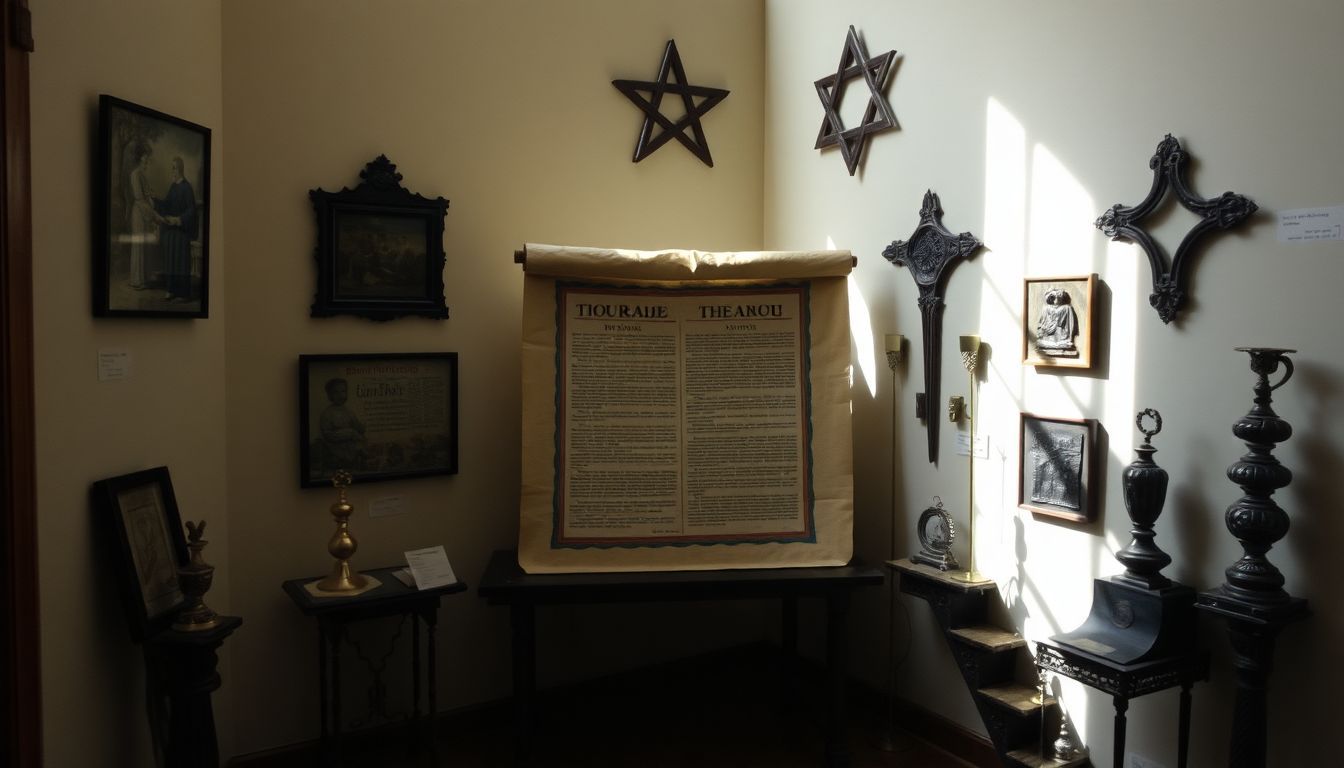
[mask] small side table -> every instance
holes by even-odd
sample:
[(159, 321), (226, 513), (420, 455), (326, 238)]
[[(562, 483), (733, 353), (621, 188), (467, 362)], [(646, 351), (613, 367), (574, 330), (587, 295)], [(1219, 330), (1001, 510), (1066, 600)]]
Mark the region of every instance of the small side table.
[[(321, 764), (325, 766), (341, 766), (342, 762), (340, 746), (343, 733), (340, 666), (341, 644), (349, 624), (363, 620), (389, 616), (409, 616), (412, 622), (412, 726), (418, 734), (429, 736), (431, 751), (433, 747), (431, 729), (425, 728), (426, 721), (431, 722), (437, 710), (436, 643), (437, 611), (442, 596), (467, 591), (468, 585), (461, 581), (436, 589), (420, 590), (406, 586), (394, 574), (402, 565), (362, 571), (382, 582), (374, 589), (351, 597), (316, 597), (304, 587), (321, 576), (284, 581), (282, 587), (302, 613), (317, 618), (319, 629), (319, 652)], [(420, 708), (421, 695), (420, 627), (422, 621), (427, 631), (425, 686), (427, 690), (427, 709), (423, 714)], [(374, 669), (375, 678), (382, 670)]]
[(1115, 711), (1113, 765), (1119, 768), (1124, 762), (1128, 703), (1130, 699), (1179, 685), (1181, 689), (1178, 738), (1178, 768), (1186, 768), (1191, 710), (1191, 688), (1195, 682), (1208, 679), (1210, 654), (1206, 651), (1194, 651), (1186, 655), (1172, 656), (1127, 665), (1047, 640), (1036, 641), (1038, 668), (1050, 670), (1112, 695)]
[(150, 691), (150, 697), (163, 696), (170, 702), (168, 732), (164, 747), (166, 764), (178, 768), (217, 768), (219, 761), (217, 740), (210, 694), (221, 686), (221, 679), (217, 669), (217, 648), (244, 622), (240, 617), (219, 616), (217, 625), (207, 630), (189, 631), (167, 629), (147, 639), (144, 644), (146, 659), (155, 667), (150, 678), (157, 690)]

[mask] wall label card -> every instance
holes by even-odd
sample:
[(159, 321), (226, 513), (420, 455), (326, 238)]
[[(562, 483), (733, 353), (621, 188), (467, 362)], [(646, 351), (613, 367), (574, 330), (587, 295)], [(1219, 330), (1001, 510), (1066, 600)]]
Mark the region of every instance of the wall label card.
[(1344, 240), (1344, 206), (1282, 210), (1278, 214), (1277, 238), (1279, 242), (1294, 243), (1321, 241), (1337, 241)]
[(129, 379), (131, 375), (131, 357), (130, 350), (126, 348), (100, 348), (97, 353), (98, 381), (103, 382)]

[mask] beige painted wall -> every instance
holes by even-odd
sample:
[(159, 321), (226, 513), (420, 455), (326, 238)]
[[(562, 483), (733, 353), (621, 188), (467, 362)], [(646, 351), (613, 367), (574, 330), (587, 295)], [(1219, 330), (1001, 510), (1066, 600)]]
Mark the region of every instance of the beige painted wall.
[[(85, 0), (32, 2), (37, 50), (31, 58), (36, 409), (45, 748), (47, 766), (144, 766), (150, 764), (141, 654), (130, 641), (105, 542), (94, 538), (87, 490), (94, 480), (167, 464), (183, 518), (209, 520), (207, 559), (222, 565), (230, 563), (226, 474), (225, 328), (226, 324), (225, 185), (219, 3), (146, 0), (128, 3)], [(99, 93), (108, 93), (212, 128), (211, 301), (209, 320), (93, 319), (90, 313), (92, 195), (90, 185)], [(133, 376), (127, 381), (98, 383), (95, 353), (106, 346), (130, 350)], [(232, 608), (229, 579), (218, 579), (209, 602), (221, 611)], [(232, 719), (220, 718), (221, 744), (232, 749)], [(231, 685), (217, 693), (216, 705), (230, 709)]]
[[(956, 354), (956, 335), (979, 332), (987, 346), (979, 392), (980, 432), (990, 435), (990, 459), (976, 461), (977, 566), (997, 580), (1011, 619), (1031, 640), (1074, 629), (1088, 615), (1092, 579), (1122, 570), (1112, 554), (1130, 541), (1118, 474), (1133, 457), (1135, 411), (1153, 406), (1166, 418), (1156, 458), (1172, 475), (1157, 542), (1176, 559), (1167, 574), (1202, 590), (1215, 586), (1241, 550), (1222, 525), (1223, 509), (1241, 495), (1223, 473), (1245, 450), (1229, 428), (1250, 407), (1252, 378), (1241, 345), (1297, 347), (1295, 378), (1276, 393), (1276, 409), (1297, 431), (1277, 453), (1296, 477), (1277, 497), (1294, 526), (1270, 557), (1286, 574), (1290, 593), (1310, 598), (1317, 615), (1281, 636), (1271, 688), (1271, 765), (1319, 765), (1329, 762), (1323, 740), (1344, 671), (1334, 660), (1344, 621), (1331, 562), (1344, 535), (1337, 478), (1344, 472), (1338, 289), (1344, 282), (1344, 244), (1285, 245), (1275, 241), (1275, 210), (1341, 204), (1339, 126), (1344, 114), (1335, 31), (1344, 23), (1344, 7), (1327, 1), (1142, 3), (1124, 6), (1058, 1), (1030, 4), (772, 0), (766, 4), (766, 248), (851, 248), (860, 258), (853, 280), (869, 323), (855, 323), (856, 554), (872, 561), (885, 556), (892, 509), (903, 555), (914, 550), (913, 521), (937, 494), (964, 528), (957, 551), (966, 562), (967, 460), (952, 453), (955, 430), (935, 408), (942, 439), (939, 465), (926, 462), (923, 426), (913, 418), (913, 392), (922, 391), (917, 294), (911, 275), (880, 258), (885, 245), (912, 234), (925, 189), (940, 192), (948, 228), (976, 233), (988, 248), (950, 274), (944, 320), (942, 395), (967, 394), (967, 380)], [(1106, 241), (1091, 221), (1113, 203), (1137, 204), (1149, 187), (1148, 158), (1168, 131), (1193, 154), (1193, 189), (1209, 198), (1232, 188), (1254, 199), (1263, 210), (1249, 227), (1214, 238), (1192, 265), (1193, 300), (1183, 321), (1164, 327), (1148, 304), (1149, 275), (1135, 248)], [(1089, 527), (1043, 522), (1016, 508), (1018, 412), (1101, 419), (1109, 438), (1101, 516)], [(1022, 277), (1098, 272), (1109, 296), (1109, 363), (1090, 376), (1040, 373), (1019, 364)], [(851, 23), (874, 53), (897, 48), (901, 58), (887, 92), (901, 128), (872, 138), (861, 174), (849, 178), (838, 152), (811, 149), (823, 114), (810, 82), (834, 70)], [(925, 604), (910, 599), (912, 650), (900, 674), (903, 694), (968, 727), (984, 731)], [(1196, 687), (1191, 765), (1226, 764), (1234, 676), (1223, 625), (1208, 622), (1202, 641), (1214, 651), (1213, 682)], [(1137, 700), (1130, 708), (1129, 750), (1173, 767), (1177, 695), (1171, 691)], [(857, 605), (855, 668), (877, 687), (884, 681), (886, 610), (875, 593)], [(1094, 756), (1111, 754), (1110, 698), (1070, 682), (1063, 697)], [(882, 357), (882, 334), (895, 331), (917, 340), (895, 385)], [(1157, 231), (1161, 241), (1173, 245), (1194, 220), (1182, 211)], [(897, 391), (895, 453), (892, 449), (892, 390)], [(863, 108), (858, 84), (845, 107)]]
[[(316, 630), (281, 594), (280, 581), (327, 570), (332, 492), (297, 488), (296, 359), (300, 353), (456, 351), (461, 365), (460, 474), (355, 487), (358, 565), (392, 564), (408, 549), (443, 543), (458, 574), (475, 587), (490, 552), (517, 544), (520, 271), (511, 254), (527, 241), (649, 248), (745, 249), (759, 247), (761, 232), (762, 5), (758, 2), (476, 2), (285, 2), (234, 0), (224, 6), (224, 105), (230, 124), (229, 176), (238, 187), (228, 200), (230, 280), (223, 298), (231, 311), (226, 341), (234, 604), (249, 623), (233, 644), (238, 751), (245, 752), (317, 736)], [(382, 152), (396, 164), (409, 190), (450, 199), (445, 232), (447, 322), (410, 318), (379, 324), (356, 317), (312, 319), (314, 220), (307, 190), (353, 187), (363, 166)], [(558, 609), (541, 612), (540, 678), (545, 685), (762, 636), (759, 606), (675, 607)], [(630, 163), (641, 115), (609, 82), (615, 78), (653, 79), (667, 39), (675, 38), (691, 81), (732, 91), (703, 121), (716, 166), (711, 169), (673, 142), (638, 164)], [(441, 707), (453, 708), (509, 695), (508, 612), (486, 606), (473, 592), (446, 599), (440, 613)], [(400, 495), (406, 514), (370, 520), (366, 512), (372, 499)]]

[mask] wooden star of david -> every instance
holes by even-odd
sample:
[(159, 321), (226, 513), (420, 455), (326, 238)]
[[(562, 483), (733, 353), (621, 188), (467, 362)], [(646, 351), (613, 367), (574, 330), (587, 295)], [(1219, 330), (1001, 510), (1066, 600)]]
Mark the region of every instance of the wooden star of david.
[[(922, 319), (924, 377), (928, 403), (936, 410), (939, 393), (941, 362), (940, 344), (942, 325), (943, 296), (948, 274), (956, 262), (972, 257), (983, 244), (969, 232), (953, 234), (942, 223), (942, 210), (938, 195), (930, 190), (925, 193), (919, 215), (919, 223), (909, 239), (893, 241), (883, 252), (883, 256), (895, 266), (907, 266), (918, 287), (919, 293), (918, 303)], [(931, 413), (926, 420), (929, 462), (937, 463), (938, 433), (938, 419)]]
[[(729, 90), (689, 85), (674, 40), (668, 40), (656, 81), (613, 80), (612, 84), (646, 115), (632, 161), (637, 163), (674, 138), (711, 168), (713, 163), (700, 118), (729, 95)], [(675, 123), (661, 113), (660, 106), (664, 94), (680, 95), (685, 115)], [(663, 130), (656, 135), (652, 134), (655, 124)], [(685, 130), (689, 127), (695, 138), (688, 137)], [(645, 97), (642, 92), (648, 92), (651, 96)]]
[[(1137, 243), (1145, 253), (1150, 263), (1153, 285), (1149, 300), (1165, 324), (1171, 323), (1186, 302), (1186, 262), (1197, 241), (1212, 229), (1227, 229), (1250, 217), (1258, 208), (1256, 204), (1244, 196), (1229, 191), (1214, 199), (1202, 199), (1190, 190), (1185, 179), (1185, 168), (1189, 158), (1178, 141), (1168, 133), (1159, 144), (1149, 163), (1154, 175), (1150, 191), (1143, 201), (1131, 208), (1117, 203), (1095, 220), (1095, 226), (1114, 241), (1123, 238)], [(1201, 218), (1180, 242), (1168, 267), (1163, 249), (1137, 222), (1154, 212), (1163, 200), (1169, 187), (1173, 190), (1180, 204)]]
[[(815, 81), (816, 90), (826, 112), (814, 148), (819, 149), (838, 144), (850, 175), (854, 175), (863, 153), (868, 136), (897, 126), (897, 121), (882, 92), (896, 54), (894, 50), (869, 58), (853, 26), (850, 25), (838, 70), (833, 74)], [(845, 129), (839, 114), (839, 107), (847, 81), (861, 77), (869, 89), (869, 99), (860, 125)]]

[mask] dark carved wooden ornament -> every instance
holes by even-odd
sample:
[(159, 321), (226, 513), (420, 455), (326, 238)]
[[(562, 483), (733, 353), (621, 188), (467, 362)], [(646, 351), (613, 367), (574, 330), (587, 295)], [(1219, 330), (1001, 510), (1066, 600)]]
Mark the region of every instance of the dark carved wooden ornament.
[[(1189, 188), (1184, 176), (1189, 157), (1177, 139), (1168, 134), (1159, 144), (1149, 163), (1154, 175), (1152, 185), (1146, 199), (1131, 208), (1117, 203), (1096, 219), (1095, 226), (1114, 241), (1123, 238), (1136, 243), (1143, 249), (1149, 261), (1153, 279), (1153, 292), (1148, 299), (1164, 323), (1171, 323), (1185, 303), (1187, 260), (1197, 241), (1213, 229), (1228, 229), (1251, 216), (1257, 209), (1257, 205), (1246, 197), (1229, 191), (1214, 199), (1205, 199), (1197, 196)], [(1153, 213), (1164, 199), (1168, 186), (1173, 190), (1180, 204), (1201, 219), (1182, 239), (1168, 265), (1164, 250), (1139, 224), (1140, 220)]]
[[(947, 276), (952, 266), (962, 259), (971, 257), (983, 244), (969, 232), (954, 234), (944, 227), (941, 220), (942, 209), (938, 196), (930, 190), (926, 192), (920, 212), (920, 221), (909, 240), (892, 242), (883, 252), (883, 256), (894, 265), (907, 267), (918, 286), (922, 322), (924, 374), (927, 404), (939, 402), (941, 320)], [(939, 419), (929, 416), (926, 420), (929, 461), (936, 464), (937, 456)]]
[[(850, 26), (838, 68), (835, 73), (814, 82), (825, 113), (814, 149), (819, 149), (838, 144), (848, 169), (849, 175), (853, 176), (862, 157), (868, 136), (886, 129), (897, 127), (897, 121), (882, 92), (896, 56), (894, 49), (870, 59), (853, 26)], [(869, 99), (860, 125), (846, 129), (839, 115), (839, 107), (847, 81), (860, 77), (864, 80), (869, 93)]]
[[(656, 81), (613, 80), (612, 84), (644, 113), (645, 117), (632, 161), (637, 163), (674, 138), (711, 168), (713, 163), (700, 118), (729, 95), (729, 90), (689, 85), (674, 39), (668, 40)], [(660, 104), (665, 93), (680, 96), (685, 114), (675, 123), (660, 112)], [(661, 132), (653, 136), (654, 125), (661, 127)], [(694, 135), (693, 139), (685, 135), (688, 126)], [(648, 98), (641, 92), (649, 92)]]

